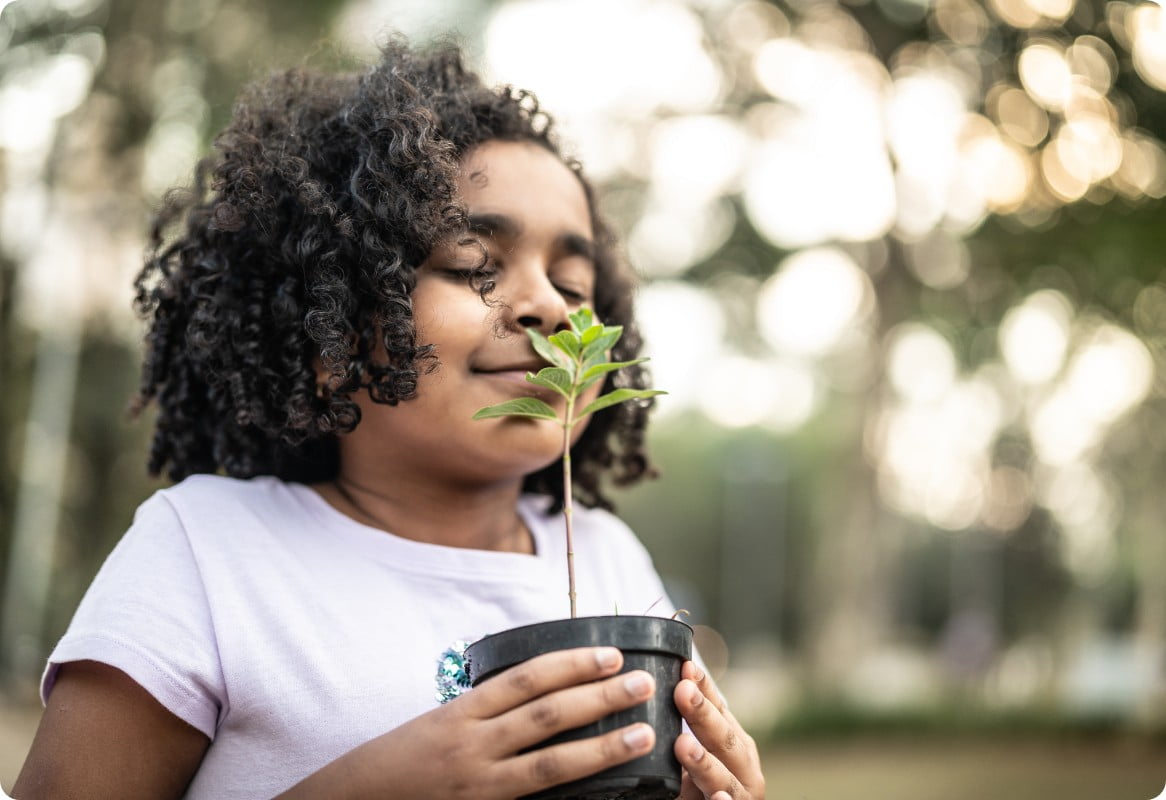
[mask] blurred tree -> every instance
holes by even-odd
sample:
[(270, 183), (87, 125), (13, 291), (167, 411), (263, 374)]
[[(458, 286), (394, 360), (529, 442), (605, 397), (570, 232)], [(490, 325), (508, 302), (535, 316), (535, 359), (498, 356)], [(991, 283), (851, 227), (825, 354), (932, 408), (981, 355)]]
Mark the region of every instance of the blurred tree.
[[(0, 237), (0, 339), (5, 343), (0, 363), (0, 453), (0, 560), (6, 580), (4, 663), (25, 679), (38, 673), (45, 648), (62, 630), (87, 583), (150, 487), (142, 466), (146, 426), (127, 427), (122, 421), (136, 381), (136, 327), (128, 316), (131, 277), (140, 256), (145, 218), (165, 188), (188, 181), (195, 157), (209, 147), (208, 135), (225, 121), (240, 84), (267, 65), (294, 65), (308, 57), (333, 67), (350, 59), (320, 44), (322, 32), (344, 4), (337, 2), (102, 2), (57, 3), (22, 1), (2, 4), (0, 15), (0, 88), (5, 98), (0, 134), (3, 156), (4, 222)], [(80, 373), (76, 399), (61, 398), (63, 413), (43, 409), (31, 423), (28, 394), (38, 369), (75, 352)], [(13, 553), (55, 566), (51, 573), (9, 562)], [(60, 467), (32, 468), (60, 446), (68, 449)], [(60, 505), (64, 515), (28, 514), (29, 508), (47, 503)], [(60, 496), (23, 490), (46, 481), (59, 488)], [(17, 519), (25, 519), (24, 543), (13, 539)], [(52, 600), (47, 618), (39, 609), (45, 598)], [(50, 573), (55, 576), (51, 589), (43, 584)]]
[[(646, 276), (645, 327), (651, 339), (653, 314), (705, 309), (724, 328), (725, 340), (690, 387), (691, 364), (681, 359), (675, 392), (716, 424), (664, 419), (657, 441), (669, 478), (629, 497), (629, 514), (667, 572), (689, 575), (713, 615), (722, 612), (724, 580), (708, 571), (732, 550), (716, 539), (734, 486), (722, 473), (750, 443), (779, 450), (785, 518), (741, 523), (754, 537), (781, 536), (776, 637), (807, 655), (825, 693), (844, 687), (872, 649), (893, 642), (937, 646), (966, 603), (987, 595), (997, 644), (1076, 623), (1071, 598), (1104, 598), (1159, 653), (1166, 630), (1166, 542), (1161, 532), (1166, 403), (1166, 147), (1166, 15), (1155, 3), (1090, 0), (789, 0), (692, 0), (687, 3), (465, 0), (440, 6), (461, 15), (469, 42), (498, 78), (538, 89), (605, 184), (608, 205)], [(353, 63), (334, 31), (382, 13), (390, 25), (416, 5), (404, 2), (15, 0), (0, 10), (0, 146), (4, 152), (0, 274), (0, 453), (0, 553), (9, 551), (37, 338), (46, 330), (44, 308), (68, 308), (84, 322), (80, 386), (71, 417), (58, 581), (46, 641), (59, 631), (98, 561), (150, 485), (134, 465), (146, 427), (112, 428), (133, 385), (136, 329), (123, 314), (148, 210), (166, 187), (183, 180), (227, 116), (240, 83), (271, 65)]]

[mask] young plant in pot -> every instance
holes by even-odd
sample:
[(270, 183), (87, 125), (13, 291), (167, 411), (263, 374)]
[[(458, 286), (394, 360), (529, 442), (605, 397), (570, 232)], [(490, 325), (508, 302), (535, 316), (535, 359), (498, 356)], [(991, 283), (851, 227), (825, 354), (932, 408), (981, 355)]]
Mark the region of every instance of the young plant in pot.
[(575, 647), (604, 645), (618, 647), (624, 654), (623, 672), (639, 668), (652, 674), (656, 682), (656, 694), (644, 704), (611, 715), (595, 723), (556, 735), (539, 746), (600, 735), (635, 722), (646, 722), (656, 730), (656, 745), (651, 753), (586, 778), (536, 793), (532, 798), (573, 798), (589, 800), (665, 800), (679, 795), (682, 772), (671, 747), (681, 730), (681, 719), (672, 699), (683, 662), (691, 658), (692, 630), (687, 624), (671, 618), (644, 616), (577, 617), (572, 523), (571, 432), (577, 423), (591, 413), (630, 400), (663, 394), (656, 390), (615, 389), (578, 408), (580, 395), (612, 372), (647, 359), (612, 363), (607, 355), (623, 333), (621, 327), (604, 325), (585, 307), (569, 316), (570, 327), (546, 337), (534, 329), (526, 329), (536, 352), (551, 365), (534, 374), (528, 373), (525, 380), (563, 395), (566, 405), (561, 418), (549, 404), (529, 396), (478, 410), (474, 419), (520, 416), (557, 422), (563, 430), (564, 519), (566, 540), (570, 618), (529, 625), (490, 635), (470, 645), (465, 652), (471, 685), (477, 685), (497, 673), (540, 654)]

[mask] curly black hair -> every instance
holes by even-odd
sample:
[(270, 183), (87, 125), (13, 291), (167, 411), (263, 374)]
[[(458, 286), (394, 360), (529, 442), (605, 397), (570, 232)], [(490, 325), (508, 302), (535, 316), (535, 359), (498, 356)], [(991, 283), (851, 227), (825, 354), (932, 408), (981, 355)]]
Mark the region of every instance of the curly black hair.
[[(632, 313), (630, 273), (619, 257), (612, 232), (597, 213), (594, 189), (575, 162), (564, 157), (548, 116), (530, 92), (487, 86), (466, 66), (459, 48), (449, 42), (418, 50), (396, 37), (384, 45), (378, 65), (361, 74), (326, 75), (300, 68), (278, 74), (245, 90), (211, 155), (198, 162), (192, 188), (169, 193), (151, 228), (149, 258), (136, 280), (135, 308), (149, 320), (137, 413), (155, 401), (159, 407), (147, 468), (177, 481), (191, 474), (221, 472), (241, 479), (265, 474), (304, 483), (333, 479), (338, 469), (338, 436), (355, 428), (361, 416), (353, 394), (365, 390), (377, 402), (394, 405), (416, 395), (418, 376), (438, 366), (432, 345), (417, 341), (410, 297), (417, 268), (440, 242), (468, 236), (466, 215), (456, 191), (460, 158), (477, 145), (490, 140), (531, 141), (554, 153), (577, 175), (588, 199), (596, 247), (595, 313), (606, 323), (625, 326), (612, 358), (632, 360), (642, 346)], [(652, 473), (643, 445), (650, 400), (599, 411), (572, 450), (574, 488), (583, 504), (612, 508), (600, 485), (605, 474), (617, 485), (631, 484)], [(526, 478), (524, 489), (551, 495), (562, 506), (561, 466), (558, 462)], [(646, 388), (647, 374), (637, 365), (615, 373), (608, 385)], [(485, 301), (491, 287), (483, 271), (476, 280)], [(321, 388), (317, 365), (332, 376)]]

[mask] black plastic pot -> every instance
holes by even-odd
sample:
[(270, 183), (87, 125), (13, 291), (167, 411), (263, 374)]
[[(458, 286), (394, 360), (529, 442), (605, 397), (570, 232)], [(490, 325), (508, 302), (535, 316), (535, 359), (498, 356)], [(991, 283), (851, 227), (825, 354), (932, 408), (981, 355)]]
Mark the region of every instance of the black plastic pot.
[(648, 701), (583, 727), (557, 734), (536, 747), (600, 735), (636, 722), (647, 722), (656, 732), (656, 745), (651, 753), (583, 779), (564, 784), (527, 796), (532, 799), (569, 798), (573, 800), (673, 800), (680, 792), (681, 769), (673, 753), (673, 745), (681, 730), (681, 718), (672, 699), (683, 661), (691, 659), (692, 629), (685, 623), (667, 618), (643, 616), (606, 616), (558, 620), (521, 627), (488, 636), (470, 645), (466, 650), (467, 670), (474, 687), (501, 671), (543, 653), (585, 646), (615, 646), (624, 653), (623, 672), (639, 669), (649, 672), (656, 681), (656, 693)]

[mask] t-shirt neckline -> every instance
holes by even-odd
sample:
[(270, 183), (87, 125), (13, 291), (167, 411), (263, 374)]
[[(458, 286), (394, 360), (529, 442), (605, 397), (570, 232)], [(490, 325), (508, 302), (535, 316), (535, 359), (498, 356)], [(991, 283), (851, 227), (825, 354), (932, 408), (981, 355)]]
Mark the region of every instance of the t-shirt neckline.
[(532, 535), (535, 554), (456, 547), (412, 540), (356, 520), (337, 509), (310, 486), (297, 483), (285, 483), (289, 490), (306, 511), (323, 525), (330, 535), (342, 538), (345, 543), (368, 557), (414, 571), (435, 571), (445, 575), (460, 571), (479, 579), (487, 575), (506, 577), (512, 580), (526, 572), (541, 573), (557, 548), (553, 544), (542, 508), (549, 498), (532, 495), (521, 495), (516, 510)]

